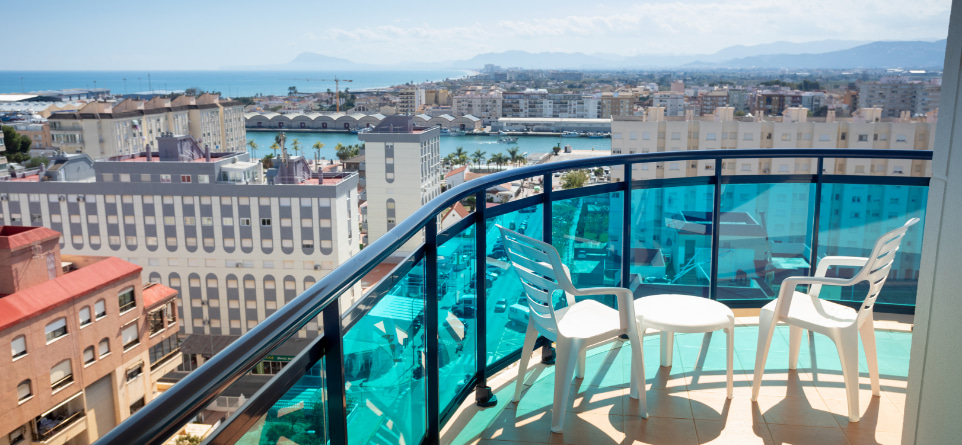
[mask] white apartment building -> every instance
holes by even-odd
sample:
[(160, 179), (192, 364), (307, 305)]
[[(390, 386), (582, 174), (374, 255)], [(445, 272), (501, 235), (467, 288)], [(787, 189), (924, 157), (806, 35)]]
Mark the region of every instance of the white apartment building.
[(502, 102), (503, 100), (501, 91), (493, 91), (485, 93), (471, 93), (455, 96), (453, 100), (453, 111), (456, 116), (472, 115), (482, 119), (484, 125), (489, 125), (502, 117)]
[[(280, 158), (268, 175), (274, 184), (265, 183), (260, 162), (250, 160), (246, 153), (207, 153), (189, 137), (166, 135), (158, 139), (159, 150), (148, 159), (144, 153), (118, 160), (91, 162), (85, 155), (67, 155), (52, 162), (47, 178), (5, 183), (0, 194), (0, 225), (30, 225), (47, 227), (62, 233), (62, 250), (69, 254), (115, 256), (143, 267), (146, 280), (163, 283), (179, 292), (184, 334), (242, 335), (359, 251), (357, 174), (311, 172), (302, 156)], [(318, 335), (318, 324), (315, 320), (298, 334), (302, 337)], [(355, 288), (343, 302), (348, 306), (360, 292)]]
[(687, 102), (685, 95), (674, 91), (670, 91), (668, 92), (661, 92), (655, 93), (652, 97), (652, 106), (658, 108), (664, 108), (664, 116), (684, 116), (686, 108)]
[[(779, 120), (761, 120), (754, 118), (735, 120), (732, 107), (718, 108), (713, 116), (694, 117), (690, 113), (682, 118), (668, 118), (661, 107), (650, 107), (646, 116), (630, 116), (614, 117), (612, 121), (612, 155), (619, 154), (728, 149), (855, 148), (932, 150), (934, 144), (936, 117), (934, 113), (926, 121), (913, 121), (906, 112), (898, 119), (881, 119), (881, 109), (862, 109), (855, 118), (836, 119), (832, 111), (827, 118), (809, 121), (805, 108), (789, 108)], [(824, 164), (825, 174), (915, 176), (928, 176), (931, 168), (930, 161), (849, 159), (840, 159)], [(724, 175), (792, 174), (815, 174), (815, 160), (782, 158), (734, 159), (723, 163)], [(635, 165), (632, 174), (634, 180), (714, 175), (714, 160), (655, 163)], [(624, 179), (621, 168), (612, 168), (612, 179), (618, 181)]]
[(896, 118), (900, 116), (902, 112), (908, 111), (913, 116), (923, 115), (939, 107), (939, 98), (941, 91), (941, 85), (931, 82), (891, 80), (880, 82), (864, 82), (859, 85), (859, 101), (860, 107), (869, 108), (882, 108), (882, 117)]
[(424, 90), (417, 88), (406, 88), (399, 91), (399, 96), (396, 109), (396, 113), (402, 115), (415, 115), (423, 104), (424, 98)]
[[(408, 217), (430, 200), (439, 195), (442, 176), (440, 170), (440, 129), (436, 127), (417, 127), (413, 118), (408, 116), (387, 116), (371, 132), (358, 134), (359, 139), (365, 144), (366, 193), (367, 197), (367, 232), (369, 242), (373, 242), (395, 227), (398, 222)], [(402, 251), (412, 252), (423, 240), (416, 236), (402, 247)]]
[(160, 135), (169, 132), (180, 135), (190, 135), (216, 152), (245, 151), (246, 133), (243, 106), (240, 102), (220, 100), (218, 95), (204, 94), (200, 96), (180, 96), (174, 99), (158, 97), (146, 102), (138, 100), (128, 99), (118, 103), (102, 102), (90, 102), (76, 112), (55, 112), (49, 117), (52, 145), (70, 153), (85, 153), (95, 159), (134, 154), (142, 152), (146, 144), (153, 144), (154, 139)]

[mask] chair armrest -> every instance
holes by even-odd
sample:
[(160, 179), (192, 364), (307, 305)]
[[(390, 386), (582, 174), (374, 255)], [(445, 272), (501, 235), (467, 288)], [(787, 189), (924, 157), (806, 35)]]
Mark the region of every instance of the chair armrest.
[(843, 256), (827, 256), (818, 261), (815, 277), (824, 277), (830, 267), (835, 266), (858, 267), (863, 267), (868, 262), (868, 258)]
[(614, 295), (617, 297), (619, 317), (621, 322), (620, 328), (626, 332), (630, 323), (634, 323), (635, 318), (634, 307), (634, 295), (630, 289), (618, 287), (596, 287), (594, 288), (586, 288), (576, 289), (572, 294), (576, 296), (597, 295)]

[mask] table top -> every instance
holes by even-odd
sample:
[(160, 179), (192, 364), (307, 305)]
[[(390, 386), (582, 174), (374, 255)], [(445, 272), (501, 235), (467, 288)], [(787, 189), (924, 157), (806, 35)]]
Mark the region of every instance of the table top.
[(645, 297), (635, 300), (634, 305), (635, 314), (639, 321), (643, 322), (645, 327), (680, 333), (689, 333), (706, 332), (726, 328), (734, 322), (734, 315), (730, 308), (720, 302), (706, 298), (679, 294), (661, 294)]

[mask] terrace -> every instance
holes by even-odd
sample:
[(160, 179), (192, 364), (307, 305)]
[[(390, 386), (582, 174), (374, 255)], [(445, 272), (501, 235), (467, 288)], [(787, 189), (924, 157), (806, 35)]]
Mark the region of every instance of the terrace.
[[(478, 442), (659, 443), (739, 442), (748, 437), (759, 443), (821, 440), (825, 443), (897, 442), (907, 385), (911, 328), (921, 257), (922, 223), (907, 235), (877, 307), (877, 327), (884, 396), (862, 401), (863, 422), (848, 424), (837, 352), (829, 340), (815, 335), (804, 342), (798, 371), (786, 372), (787, 332), (776, 335), (758, 405), (749, 401), (757, 329), (756, 310), (774, 297), (784, 276), (811, 274), (810, 266), (826, 255), (867, 255), (876, 237), (912, 217), (925, 218), (929, 178), (825, 175), (724, 176), (717, 167), (713, 176), (631, 181), (632, 165), (695, 160), (721, 163), (731, 159), (810, 158), (822, 173), (826, 159), (929, 160), (929, 151), (807, 149), (803, 150), (729, 150), (638, 154), (557, 162), (503, 172), (460, 185), (433, 200), (103, 438), (104, 443), (159, 443), (176, 432), (193, 416), (308, 322), (321, 317), (325, 331), (213, 433), (207, 443), (277, 443), (282, 436), (296, 443), (474, 443)], [(735, 399), (725, 402), (720, 339), (702, 348), (702, 335), (679, 335), (672, 368), (658, 368), (658, 341), (646, 336), (645, 349), (650, 420), (638, 418), (627, 395), (627, 350), (619, 340), (590, 350), (589, 371), (572, 397), (564, 435), (549, 433), (553, 365), (541, 365), (529, 375), (520, 405), (509, 400), (525, 328), (516, 313), (504, 309), (516, 303), (522, 287), (505, 261), (495, 225), (524, 227), (527, 235), (550, 242), (559, 250), (577, 287), (628, 286), (638, 296), (676, 292), (715, 299), (737, 309)], [(440, 232), (435, 217), (469, 195), (482, 202), (490, 186), (523, 179), (550, 185), (555, 172), (602, 167), (625, 168), (626, 181), (594, 184), (571, 190), (550, 190), (494, 207), (480, 206), (463, 220)], [(336, 299), (422, 230), (426, 242), (343, 313)], [(864, 291), (824, 291), (825, 297), (857, 308)], [(552, 357), (552, 347), (543, 340), (541, 355)]]

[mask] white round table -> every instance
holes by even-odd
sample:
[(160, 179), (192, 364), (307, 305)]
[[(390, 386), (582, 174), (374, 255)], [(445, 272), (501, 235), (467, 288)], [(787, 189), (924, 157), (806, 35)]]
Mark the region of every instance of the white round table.
[[(727, 338), (727, 390), (729, 399), (733, 394), (733, 349), (734, 315), (730, 308), (720, 302), (706, 298), (676, 294), (659, 294), (638, 299), (633, 303), (638, 325), (639, 334), (643, 337), (647, 329), (656, 329), (661, 331), (661, 366), (671, 367), (674, 333), (705, 333), (709, 337), (713, 331), (724, 330)], [(644, 369), (640, 375), (644, 378)], [(703, 346), (707, 347), (707, 340)]]

